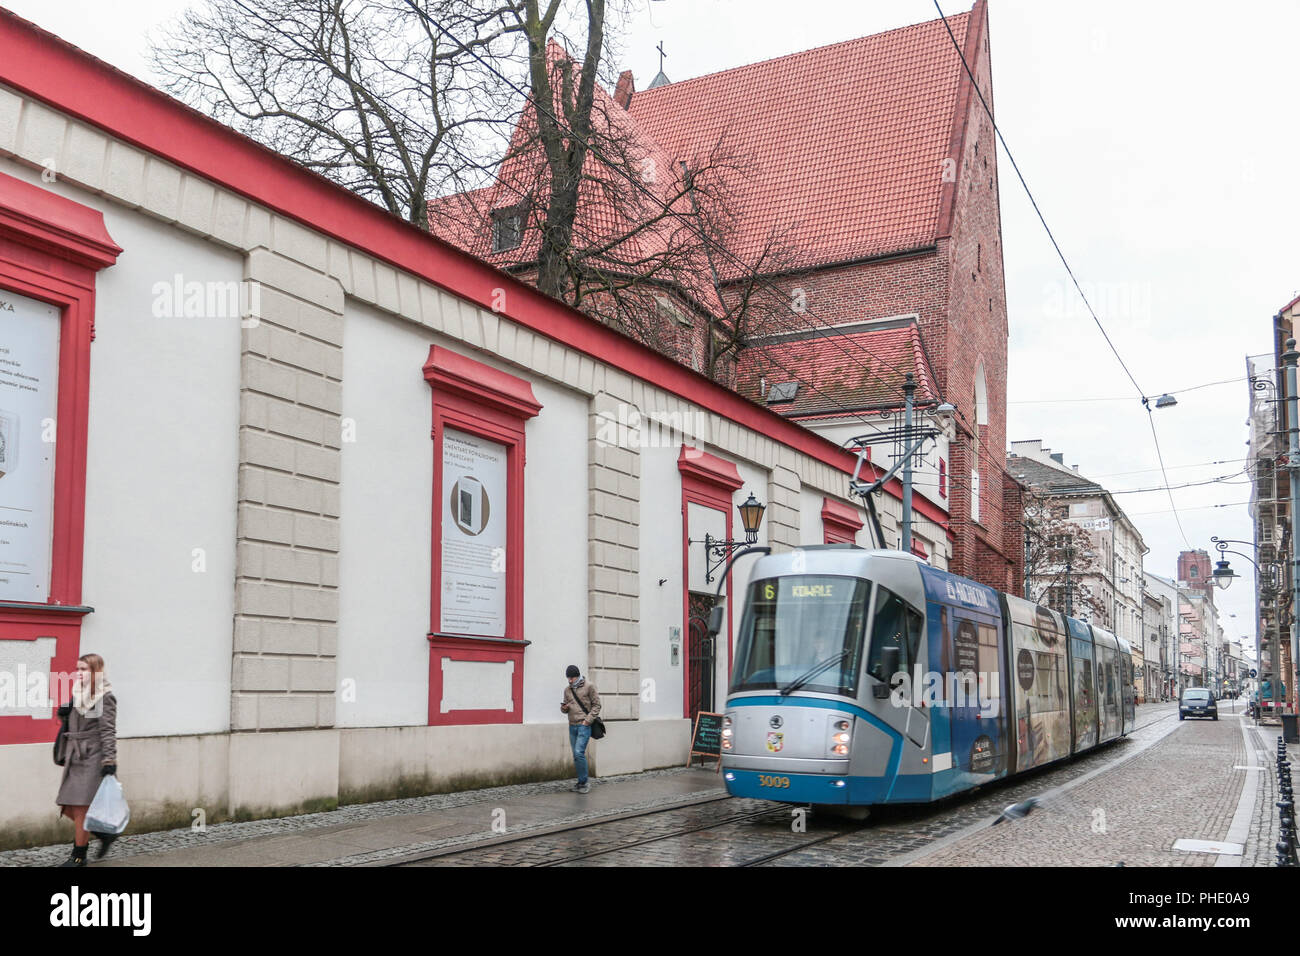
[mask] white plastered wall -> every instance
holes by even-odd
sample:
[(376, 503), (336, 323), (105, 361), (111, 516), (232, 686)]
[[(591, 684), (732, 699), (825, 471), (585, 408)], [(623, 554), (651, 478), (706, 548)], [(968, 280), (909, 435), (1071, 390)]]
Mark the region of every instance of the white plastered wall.
[(206, 290), (241, 282), (243, 257), (64, 183), (42, 181), (40, 172), (0, 159), (0, 171), (104, 213), (106, 229), (123, 251), (115, 265), (97, 274), (94, 340), (91, 346), (83, 584), (83, 602), (96, 609), (82, 621), (81, 650), (102, 655), (119, 700), (118, 732), (121, 737), (214, 733), (228, 729), (235, 555), (235, 501), (238, 457), (240, 324), (238, 315), (185, 314), (155, 315), (155, 298), (166, 297), (158, 312), (176, 311), (172, 286), (197, 282)]
[[(681, 482), (677, 464), (679, 448), (665, 445), (641, 449), (641, 510), (643, 515), (663, 515), (665, 520), (643, 521), (641, 528), (641, 673), (643, 681), (650, 680), (653, 693), (643, 696), (639, 707), (642, 721), (680, 719), (683, 712), (683, 684), (689, 638), (684, 629), (682, 602)], [(676, 664), (672, 663), (672, 647), (674, 636), (678, 647)]]
[[(427, 723), (433, 460), (431, 389), (420, 372), (433, 343), (514, 374), (519, 372), (462, 343), (397, 320), (350, 299), (345, 313), (343, 417), (356, 438), (342, 445), (340, 592), (338, 671), (340, 681), (354, 680), (355, 700), (340, 692), (336, 712), (339, 727), (423, 726)], [(524, 602), (525, 651), (523, 721), (559, 724), (567, 719), (558, 709), (567, 664), (575, 663), (587, 671), (586, 610), (586, 398), (536, 378), (529, 378), (542, 413), (526, 422)]]

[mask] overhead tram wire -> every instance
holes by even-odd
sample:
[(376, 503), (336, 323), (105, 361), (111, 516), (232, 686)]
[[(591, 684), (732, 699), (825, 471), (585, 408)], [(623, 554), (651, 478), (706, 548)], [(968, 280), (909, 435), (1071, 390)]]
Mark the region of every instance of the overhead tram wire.
[[(1007, 405), (1055, 404), (1076, 403), (1110, 402), (1131, 401), (1131, 397), (1092, 397), (1088, 398), (1067, 398), (1032, 400), (1009, 401)], [(1210, 387), (1229, 384), (1234, 384), (1246, 381), (1245, 377), (1206, 383), (1182, 389), (1168, 391), (1163, 394), (1178, 395)]]
[[(437, 30), (476, 60), (490, 72), (542, 112), (573, 139), (583, 144), (589, 152), (666, 212), (688, 223), (688, 227), (702, 242), (741, 267), (747, 277), (783, 298), (787, 297), (787, 291), (776, 286), (733, 253), (715, 241), (694, 222), (692, 216), (678, 214), (619, 164), (605, 159), (599, 147), (588, 139), (577, 135), (570, 126), (534, 98), (531, 93), (503, 74), (494, 66), (485, 61), (477, 52), (466, 47), (437, 20), (431, 17), (430, 21)], [(872, 361), (886, 366), (902, 376), (907, 375), (906, 371), (855, 343), (851, 343)], [(837, 339), (837, 335), (833, 334), (826, 337), (850, 360), (865, 372), (872, 374), (875, 370), (854, 358)], [(815, 321), (820, 328), (834, 333), (834, 327), (817, 319), (812, 310), (806, 309), (801, 314)], [(777, 363), (773, 363), (788, 374), (793, 374)], [(894, 387), (902, 394), (902, 384)]]
[[(1080, 297), (1112, 352), (1137, 392), (1146, 411), (1156, 453), (1165, 484), (1169, 484), (1149, 399), (1124, 361), (1089, 301), (1054, 235), (997, 123), (993, 113), (938, 0), (932, 0), (972, 86), (1013, 169), (1052, 245)], [(1169, 499), (1180, 533), (1188, 549), (1191, 550), (1191, 545), (1182, 524), (1170, 489)]]

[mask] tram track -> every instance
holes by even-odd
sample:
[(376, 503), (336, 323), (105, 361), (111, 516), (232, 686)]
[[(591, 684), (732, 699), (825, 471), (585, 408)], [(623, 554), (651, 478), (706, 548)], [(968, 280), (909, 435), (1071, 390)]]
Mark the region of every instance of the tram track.
[[(405, 867), (429, 864), (433, 861), (483, 854), (509, 845), (538, 841), (625, 822), (632, 819), (682, 811), (734, 799), (728, 795), (722, 794), (700, 799), (592, 820), (588, 820), (479, 842), (468, 846), (446, 847), (435, 852), (393, 861), (384, 865), (390, 867)], [(789, 807), (779, 806), (731, 815), (724, 819), (679, 829), (666, 833), (624, 842), (588, 852), (532, 864), (534, 866), (557, 866), (593, 858), (611, 853), (656, 843), (777, 813), (789, 813)]]
[[(673, 804), (572, 823), (480, 841), (472, 844), (442, 848), (435, 852), (392, 861), (383, 865), (394, 867), (449, 864), (474, 863), (476, 856), (485, 857), (504, 847), (543, 846), (548, 837), (563, 840), (566, 835), (599, 832), (600, 828), (613, 826), (631, 819), (653, 817), (721, 803), (735, 798), (720, 794)], [(585, 852), (569, 853), (560, 857), (533, 862), (517, 861), (513, 865), (546, 867), (580, 864), (616, 853), (664, 844), (700, 833), (746, 824), (779, 814), (788, 815), (794, 808), (787, 804), (729, 814), (717, 820), (697, 822), (665, 832), (615, 842)], [(808, 838), (732, 864), (739, 867), (763, 866), (796, 853), (858, 835), (880, 823), (874, 820), (822, 834), (811, 833)], [(1137, 754), (1133, 752), (1115, 756), (1050, 792), (1059, 792), (1116, 767)], [(1176, 711), (1155, 716), (1135, 727), (1135, 732), (1177, 717)], [(482, 865), (512, 865), (506, 862), (485, 860)], [(993, 789), (981, 788), (987, 796)]]

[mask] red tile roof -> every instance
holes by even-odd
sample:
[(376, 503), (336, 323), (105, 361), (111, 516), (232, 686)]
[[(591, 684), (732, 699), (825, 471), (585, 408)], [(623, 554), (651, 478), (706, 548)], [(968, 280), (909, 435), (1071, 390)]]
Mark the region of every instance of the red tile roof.
[[(937, 240), (944, 160), (948, 155), (958, 84), (964, 69), (941, 20), (936, 20), (635, 93), (630, 110), (638, 125), (673, 158), (688, 160), (708, 152), (719, 141), (749, 167), (729, 183), (742, 217), (738, 256), (747, 260), (772, 230), (783, 230), (805, 265), (823, 265), (923, 247)], [(947, 18), (959, 43), (965, 42), (970, 13)]]
[[(592, 259), (593, 266), (618, 273), (646, 276), (676, 285), (698, 306), (718, 316), (724, 312), (696, 234), (690, 200), (681, 195), (681, 167), (597, 84), (594, 93), (592, 143), (625, 151), (627, 164), (637, 171), (637, 185), (628, 181), (624, 170), (614, 169), (590, 154), (584, 165), (574, 229), (575, 244), (579, 249), (601, 247), (620, 237), (627, 237)], [(537, 261), (546, 206), (529, 203), (533, 196), (545, 200), (550, 173), (537, 137), (535, 116), (530, 110), (513, 133), (510, 147), (493, 186), (432, 200), (427, 204), (432, 233), (501, 268)], [(528, 223), (521, 245), (495, 253), (492, 247), (492, 210), (528, 205)], [(553, 62), (569, 57), (553, 40), (547, 50)]]
[[(753, 263), (772, 234), (797, 257), (783, 267), (820, 266), (926, 247), (938, 239), (942, 182), (962, 66), (942, 21), (936, 20), (637, 92), (626, 112), (597, 85), (593, 121), (617, 128), (618, 136), (656, 176), (638, 189), (591, 157), (587, 163), (575, 231), (579, 242), (592, 246), (628, 230), (632, 221), (671, 199), (680, 180), (680, 161), (697, 168), (717, 149), (735, 160), (736, 168), (720, 173), (737, 232), (726, 240), (729, 252), (713, 257), (723, 280), (743, 274), (741, 262)], [(520, 128), (493, 187), (429, 202), (431, 227), (437, 235), (500, 267), (536, 260), (540, 230), (530, 229), (522, 247), (492, 253), (490, 210), (514, 205), (528, 196), (547, 175), (538, 149), (520, 149), (531, 133)], [(612, 258), (635, 262), (663, 253), (693, 228), (690, 219), (673, 217), (612, 251)], [(700, 262), (701, 275), (676, 277), (711, 312), (719, 309), (706, 262)], [(959, 43), (965, 43), (969, 12), (947, 18)], [(568, 55), (552, 42), (549, 55), (557, 59)], [(535, 225), (545, 209), (532, 211)]]
[(868, 407), (900, 407), (905, 372), (913, 371), (917, 384), (916, 401), (938, 400), (938, 391), (915, 324), (875, 328), (868, 326), (851, 326), (836, 336), (812, 331), (756, 344), (742, 352), (736, 390), (757, 402), (765, 402), (764, 387), (793, 380), (800, 382), (794, 401), (768, 406), (785, 416), (802, 419), (843, 416), (845, 409), (853, 410)]

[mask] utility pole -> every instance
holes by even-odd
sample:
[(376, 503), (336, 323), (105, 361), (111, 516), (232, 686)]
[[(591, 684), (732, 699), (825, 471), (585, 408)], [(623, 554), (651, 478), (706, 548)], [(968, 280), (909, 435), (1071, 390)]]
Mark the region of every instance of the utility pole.
[(1073, 617), (1072, 604), (1072, 588), (1071, 577), (1073, 549), (1071, 544), (1067, 544), (1066, 551), (1065, 584), (1066, 589), (1065, 602), (1065, 613), (1067, 617)]
[[(1292, 584), (1293, 590), (1292, 613), (1292, 654), (1296, 672), (1293, 677), (1292, 690), (1293, 694), (1299, 689), (1296, 682), (1300, 677), (1300, 616), (1300, 556), (1300, 424), (1297, 417), (1297, 361), (1300, 357), (1294, 337), (1286, 341), (1286, 351), (1282, 357), (1285, 373), (1289, 444), (1287, 469), (1290, 477), (1292, 538)], [(1275, 684), (1282, 678), (1280, 646), (1274, 664)], [(1274, 689), (1275, 709), (1278, 695)]]
[[(903, 471), (902, 531), (901, 550), (909, 555), (912, 551), (912, 515), (913, 493), (912, 456), (910, 452), (905, 452)], [(909, 372), (905, 376), (904, 391), (905, 395), (903, 448), (910, 449), (913, 418), (914, 395), (916, 387), (913, 373)]]

